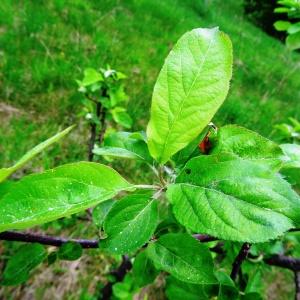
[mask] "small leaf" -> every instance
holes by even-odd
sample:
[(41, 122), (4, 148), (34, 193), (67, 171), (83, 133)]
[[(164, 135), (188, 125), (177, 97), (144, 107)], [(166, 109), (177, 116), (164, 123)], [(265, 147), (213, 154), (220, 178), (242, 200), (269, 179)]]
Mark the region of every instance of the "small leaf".
[(291, 34), (286, 38), (286, 42), (287, 46), (290, 50), (296, 50), (300, 48), (300, 33), (298, 30), (298, 32)]
[(284, 160), (283, 166), (280, 171), (280, 173), (284, 175), (287, 181), (298, 188), (300, 187), (300, 145), (294, 144), (283, 144), (279, 147), (281, 147), (284, 153), (283, 162)]
[(62, 260), (68, 260), (73, 261), (79, 259), (82, 255), (82, 249), (81, 245), (75, 242), (69, 242), (65, 243), (59, 248), (58, 253), (57, 253), (59, 258)]
[(289, 229), (298, 225), (300, 218), (299, 206), (300, 202), (299, 196), (292, 190), (289, 184), (265, 165), (257, 162), (241, 159), (228, 155), (213, 155), (196, 157), (189, 161), (178, 177), (177, 184), (168, 187), (167, 196), (173, 206), (174, 215), (181, 224), (194, 231), (208, 234), (222, 239), (245, 242), (263, 242), (277, 237)]
[(276, 21), (274, 24), (275, 29), (278, 31), (287, 31), (291, 25), (291, 23), (287, 21)]
[(111, 102), (112, 107), (114, 107), (120, 104), (128, 101), (128, 97), (125, 92), (124, 90), (124, 86), (122, 85), (120, 85), (109, 89), (109, 95)]
[(88, 68), (84, 70), (84, 77), (81, 83), (84, 87), (91, 85), (92, 85), (98, 82), (103, 81), (103, 77), (102, 76), (99, 72), (92, 68)]
[(104, 222), (104, 230), (108, 236), (108, 238), (100, 242), (100, 245), (108, 250), (109, 252), (119, 254), (124, 254), (135, 251), (149, 241), (153, 234), (156, 228), (158, 220), (157, 201), (149, 199), (149, 193), (145, 194), (136, 194), (130, 195), (118, 201), (109, 212)]
[(288, 13), (290, 10), (290, 8), (284, 7), (278, 7), (274, 9), (274, 12), (277, 13)]
[(152, 261), (148, 258), (146, 251), (141, 251), (136, 257), (133, 264), (133, 274), (136, 284), (140, 287), (142, 287), (153, 282), (159, 273), (154, 266)]
[(109, 147), (105, 146), (103, 147), (98, 147), (94, 148), (93, 153), (100, 156), (109, 156), (119, 158), (138, 159), (140, 157), (133, 152), (131, 152), (123, 148)]
[(101, 203), (94, 208), (92, 214), (93, 223), (98, 227), (101, 227), (108, 213), (116, 201), (114, 200), (108, 200)]
[(52, 265), (53, 264), (57, 261), (58, 257), (58, 255), (56, 251), (53, 252), (52, 252), (48, 255), (47, 259), (48, 263), (48, 265)]
[(5, 194), (0, 203), (0, 231), (4, 231), (10, 229), (24, 229), (58, 219), (84, 210), (106, 200), (110, 199), (119, 193), (120, 191), (132, 189), (132, 186), (115, 171), (111, 168), (100, 164), (88, 162), (78, 162), (80, 163), (67, 164), (40, 174), (36, 174), (25, 177), (17, 183)]
[(132, 126), (133, 121), (132, 120), (128, 113), (126, 112), (125, 108), (121, 107), (116, 107), (111, 111), (112, 115), (113, 118), (115, 122), (121, 125), (126, 128), (131, 128)]
[(141, 138), (141, 133), (137, 132), (132, 133), (128, 132), (116, 132), (107, 136), (104, 141), (104, 147), (94, 149), (94, 153), (97, 155), (103, 155), (115, 157), (120, 157), (124, 158), (144, 160), (152, 164), (153, 160), (150, 155), (146, 142)]
[(13, 166), (9, 168), (4, 168), (0, 169), (0, 182), (4, 181), (5, 179), (15, 172), (21, 168), (29, 161), (44, 150), (45, 149), (54, 143), (57, 142), (71, 131), (74, 127), (75, 126), (71, 126), (66, 129), (58, 133), (52, 137), (43, 142), (36, 146), (28, 152)]
[(300, 31), (300, 22), (299, 22), (292, 24), (288, 29), (288, 33), (291, 34), (292, 34), (296, 33)]
[(26, 281), (29, 277), (30, 271), (43, 262), (46, 257), (46, 252), (43, 246), (39, 244), (30, 244), (20, 247), (19, 249), (9, 260), (6, 266), (3, 274), (2, 285), (17, 285), (22, 283)]
[(153, 93), (151, 111), (151, 116), (147, 131), (149, 149), (152, 157), (162, 164), (166, 162), (177, 152), (182, 149), (195, 139), (208, 124), (224, 100), (227, 94), (232, 73), (232, 46), (229, 37), (222, 32), (217, 28), (209, 29), (198, 28), (184, 34), (179, 40), (166, 59), (163, 67), (156, 82)]
[(176, 278), (185, 282), (200, 284), (212, 284), (216, 283), (216, 279), (213, 273), (213, 263), (209, 249), (204, 245), (200, 243), (192, 237), (184, 233), (170, 233), (160, 237), (156, 242), (151, 242), (147, 249), (148, 256), (152, 259), (156, 267), (171, 274)]

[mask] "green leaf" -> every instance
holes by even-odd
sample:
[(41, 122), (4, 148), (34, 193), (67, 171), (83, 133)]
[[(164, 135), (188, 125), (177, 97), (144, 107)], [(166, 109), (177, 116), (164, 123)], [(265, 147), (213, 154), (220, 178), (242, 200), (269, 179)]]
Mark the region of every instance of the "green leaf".
[(289, 34), (293, 34), (299, 32), (300, 30), (300, 22), (298, 22), (293, 24), (287, 29), (289, 30), (287, 30)]
[(287, 21), (283, 21), (279, 20), (280, 21), (276, 21), (274, 24), (275, 29), (278, 31), (287, 31), (288, 29), (291, 25), (291, 23)]
[(73, 261), (79, 259), (82, 255), (83, 250), (82, 249), (81, 245), (75, 242), (68, 242), (66, 243), (65, 243), (59, 248), (58, 253), (57, 252), (59, 258), (62, 260), (66, 260)]
[(48, 256), (47, 258), (48, 266), (53, 264), (57, 261), (58, 257), (57, 251), (53, 251), (55, 252), (51, 252)]
[(127, 273), (125, 277), (122, 282), (118, 282), (114, 284), (113, 285), (112, 289), (113, 293), (113, 295), (112, 299), (129, 300), (130, 300), (134, 299), (134, 295), (138, 292), (138, 288), (135, 284), (132, 274), (133, 273)]
[(222, 32), (220, 32), (218, 28), (208, 29), (197, 28), (187, 33), (182, 36), (168, 56), (160, 73), (154, 88), (152, 100), (151, 115), (147, 130), (148, 142), (151, 156), (161, 163), (165, 163), (170, 157), (183, 148), (196, 138), (207, 125), (223, 102), (227, 94), (232, 73), (232, 46), (229, 37)]
[(145, 194), (136, 194), (130, 195), (118, 201), (109, 212), (104, 222), (104, 230), (108, 236), (108, 238), (100, 242), (101, 247), (106, 248), (109, 252), (119, 254), (124, 254), (135, 251), (146, 243), (153, 235), (157, 225), (158, 219), (157, 201), (153, 200), (149, 200), (149, 193)]
[(283, 151), (285, 156), (283, 157), (284, 163), (282, 168), (279, 172), (284, 175), (288, 182), (290, 182), (290, 183), (298, 188), (300, 188), (300, 145), (294, 144), (283, 144), (279, 146), (281, 147)]
[(108, 200), (106, 201), (101, 203), (94, 208), (92, 214), (92, 218), (93, 222), (97, 227), (101, 227), (108, 213), (116, 201), (114, 200)]
[(0, 185), (0, 199), (11, 189), (16, 182), (12, 181), (4, 181), (6, 182), (1, 182)]
[(112, 110), (111, 109), (112, 116), (115, 122), (121, 125), (126, 128), (131, 128), (132, 126), (133, 121), (132, 120), (128, 113), (127, 113), (125, 108), (121, 107), (117, 107)]
[(146, 142), (142, 139), (139, 132), (134, 133), (126, 132), (115, 132), (106, 137), (104, 141), (104, 147), (99, 148), (95, 148), (93, 152), (97, 155), (102, 155), (115, 157), (119, 157), (133, 159), (137, 159), (146, 161), (152, 164), (153, 160), (150, 155)]
[(269, 166), (273, 166), (277, 171), (281, 165), (281, 157), (283, 153), (280, 147), (275, 143), (263, 137), (257, 133), (242, 127), (234, 125), (229, 125), (219, 128), (217, 136), (211, 139), (212, 147), (211, 154), (216, 154), (224, 152), (233, 154), (240, 158), (254, 160), (259, 160), (262, 162), (266, 162)]
[(98, 82), (103, 81), (103, 76), (99, 72), (92, 68), (88, 68), (84, 70), (84, 77), (81, 83), (84, 87), (94, 84)]
[(289, 8), (283, 7), (278, 7), (274, 9), (274, 12), (277, 13), (287, 13), (291, 10)]
[(166, 295), (169, 300), (184, 300), (182, 299), (191, 300), (209, 300), (210, 298), (207, 294), (207, 285), (200, 285), (188, 283), (178, 280), (172, 276), (168, 276), (166, 282)]
[(133, 274), (135, 282), (139, 287), (142, 287), (153, 282), (159, 273), (154, 266), (152, 261), (148, 258), (146, 251), (141, 251), (136, 257), (133, 264)]
[(189, 159), (195, 156), (199, 156), (201, 153), (199, 147), (199, 145), (203, 140), (209, 131), (209, 127), (207, 126), (197, 137), (184, 148), (175, 154), (172, 158), (176, 163), (176, 166), (179, 167), (183, 166)]
[(46, 252), (43, 246), (39, 244), (29, 244), (21, 247), (19, 249), (9, 260), (5, 268), (3, 275), (2, 281), (2, 285), (17, 285), (22, 283), (26, 281), (29, 277), (30, 271), (43, 262), (46, 257)]
[(219, 289), (218, 300), (238, 299), (239, 293), (236, 287), (235, 288), (235, 284), (232, 280), (226, 273), (219, 271), (217, 272), (215, 272), (215, 274), (219, 282)]
[(156, 242), (151, 242), (147, 249), (148, 256), (152, 259), (156, 267), (171, 274), (176, 278), (185, 282), (200, 284), (212, 284), (216, 283), (216, 279), (213, 273), (213, 263), (209, 249), (198, 241), (189, 235), (184, 233), (170, 233), (160, 237)]
[(93, 153), (100, 156), (109, 156), (119, 158), (137, 159), (141, 158), (133, 152), (127, 150), (123, 148), (109, 147), (103, 146), (105, 147), (98, 147), (94, 148)]
[(167, 196), (173, 206), (174, 215), (181, 224), (194, 231), (209, 234), (216, 237), (227, 240), (246, 242), (263, 242), (277, 237), (300, 222), (300, 213), (299, 208), (300, 200), (298, 195), (294, 192), (289, 184), (265, 165), (257, 162), (240, 159), (232, 155), (211, 155), (196, 157), (189, 161), (177, 179), (177, 184), (168, 187)]
[(115, 171), (111, 168), (100, 164), (88, 162), (78, 162), (80, 163), (67, 164), (40, 174), (36, 174), (25, 177), (17, 183), (5, 194), (0, 203), (0, 231), (4, 231), (10, 229), (23, 229), (58, 219), (84, 210), (106, 200), (110, 199), (119, 193), (120, 191), (132, 189), (132, 186)]
[(112, 107), (114, 107), (120, 104), (128, 101), (128, 97), (125, 92), (124, 90), (124, 86), (122, 85), (120, 85), (109, 89), (109, 95), (111, 102)]
[(300, 32), (295, 32), (297, 33), (291, 34), (286, 38), (286, 42), (287, 46), (290, 50), (296, 50), (300, 48)]
[(57, 142), (71, 131), (74, 127), (75, 126), (71, 126), (66, 129), (58, 133), (52, 137), (41, 143), (28, 152), (13, 166), (9, 168), (4, 168), (0, 169), (0, 182), (4, 181), (5, 179), (18, 170), (23, 167), (26, 163), (32, 159), (41, 152), (52, 144)]

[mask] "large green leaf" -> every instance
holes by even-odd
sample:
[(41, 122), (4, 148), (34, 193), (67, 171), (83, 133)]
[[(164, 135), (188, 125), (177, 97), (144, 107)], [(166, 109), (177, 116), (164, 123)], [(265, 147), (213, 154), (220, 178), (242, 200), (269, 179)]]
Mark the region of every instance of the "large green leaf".
[(275, 143), (263, 137), (257, 133), (242, 127), (235, 125), (229, 125), (222, 127), (218, 130), (218, 134), (212, 140), (212, 149), (211, 153), (214, 154), (225, 152), (234, 154), (239, 157), (254, 160), (270, 160), (277, 159), (279, 160), (283, 153), (280, 147)]
[(173, 211), (178, 221), (183, 225), (196, 232), (206, 233), (222, 239), (237, 241), (260, 242), (275, 238), (289, 229), (300, 224), (299, 196), (294, 192), (289, 184), (264, 164), (254, 161), (241, 159), (229, 154), (196, 157), (189, 161), (177, 179), (177, 184), (169, 186), (167, 193), (168, 198), (173, 205)]
[(160, 237), (156, 242), (151, 242), (147, 249), (148, 256), (152, 259), (157, 268), (170, 273), (176, 278), (185, 282), (200, 284), (212, 284), (216, 283), (216, 279), (213, 273), (213, 263), (209, 249), (198, 241), (189, 235), (184, 233), (170, 233)]
[(154, 88), (152, 102), (150, 121), (147, 130), (148, 142), (151, 155), (162, 164), (168, 161), (171, 156), (187, 145), (199, 135), (212, 118), (224, 100), (227, 94), (232, 73), (232, 46), (229, 38), (217, 28), (207, 29), (198, 28), (187, 33), (182, 36), (168, 56), (160, 73)]
[(17, 285), (22, 283), (26, 281), (29, 277), (30, 271), (43, 262), (46, 257), (46, 253), (45, 249), (42, 245), (38, 244), (29, 244), (21, 247), (18, 250), (9, 260), (4, 271), (2, 281), (2, 285)]
[(145, 244), (153, 235), (157, 225), (158, 219), (157, 201), (150, 199), (148, 192), (147, 194), (136, 194), (130, 195), (116, 203), (109, 212), (104, 222), (104, 229), (108, 237), (108, 238), (100, 242), (101, 247), (105, 248), (112, 253), (123, 254), (131, 252), (136, 250)]
[(109, 167), (100, 164), (88, 162), (78, 162), (80, 163), (67, 164), (40, 174), (36, 174), (25, 177), (11, 188), (0, 201), (0, 231), (4, 231), (10, 229), (22, 229), (47, 222), (79, 212), (97, 204), (103, 201), (111, 198), (121, 191), (130, 189), (132, 186), (115, 171)]
[(72, 126), (58, 133), (52, 137), (43, 142), (36, 146), (28, 152), (13, 166), (8, 168), (4, 168), (0, 169), (0, 182), (4, 181), (5, 179), (15, 172), (21, 168), (29, 161), (44, 150), (45, 149), (54, 143), (58, 141), (70, 132), (74, 127), (75, 126)]

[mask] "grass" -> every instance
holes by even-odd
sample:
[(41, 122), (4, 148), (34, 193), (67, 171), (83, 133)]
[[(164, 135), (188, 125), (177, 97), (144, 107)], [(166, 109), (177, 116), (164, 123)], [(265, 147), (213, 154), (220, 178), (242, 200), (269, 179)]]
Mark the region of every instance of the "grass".
[[(86, 158), (87, 129), (83, 127), (77, 114), (80, 109), (79, 102), (81, 96), (77, 93), (76, 78), (80, 78), (84, 68), (105, 66), (107, 63), (128, 75), (127, 92), (130, 96), (129, 111), (134, 119), (134, 130), (145, 129), (149, 115), (152, 89), (163, 62), (170, 49), (182, 34), (193, 28), (218, 26), (231, 37), (234, 48), (234, 69), (230, 92), (226, 101), (214, 119), (216, 124), (235, 123), (257, 131), (266, 136), (271, 136), (274, 124), (286, 121), (288, 117), (300, 118), (300, 57), (298, 53), (291, 53), (277, 40), (268, 36), (243, 17), (242, 0), (205, 0), (201, 1), (187, 0), (55, 0), (51, 1), (41, 0), (22, 1), (2, 0), (0, 4), (0, 120), (0, 166), (8, 166), (19, 158), (28, 149), (70, 124), (78, 124), (77, 128), (61, 143), (53, 147), (27, 166), (23, 173), (28, 173), (55, 166), (62, 163), (81, 160)], [(81, 285), (79, 290), (96, 285), (95, 280), (99, 280), (92, 272), (90, 277), (87, 270), (85, 280), (80, 279)], [(50, 279), (41, 285), (37, 299), (48, 299), (41, 289), (45, 288), (55, 280), (56, 269), (52, 268)], [(71, 284), (62, 297), (66, 299), (76, 298), (71, 290), (75, 286)], [(22, 296), (27, 286), (21, 288)]]
[[(170, 48), (184, 32), (196, 27), (208, 27), (217, 26), (230, 35), (234, 46), (234, 73), (229, 96), (215, 118), (216, 124), (236, 123), (258, 131), (266, 136), (270, 136), (274, 124), (284, 121), (290, 116), (300, 118), (300, 106), (296, 104), (300, 96), (299, 54), (290, 52), (279, 42), (246, 21), (242, 13), (241, 1), (229, 0), (199, 1), (198, 5), (194, 0), (132, 0), (122, 1), (116, 0), (86, 1), (82, 0), (28, 1), (24, 3), (8, 0), (0, 1), (0, 64), (2, 71), (0, 79), (0, 101), (20, 110), (21, 114), (12, 116), (7, 120), (7, 112), (0, 112), (0, 116), (4, 121), (0, 129), (0, 164), (8, 165), (18, 158), (26, 149), (71, 123), (80, 123), (76, 115), (80, 108), (75, 79), (80, 77), (84, 68), (89, 66), (96, 67), (108, 64), (128, 74), (127, 91), (130, 96), (129, 111), (134, 119), (135, 129), (145, 129), (151, 98), (152, 89), (161, 66)], [(45, 155), (29, 169), (39, 166), (50, 167), (60, 162), (73, 161), (86, 157), (84, 130), (80, 128), (55, 151)], [(81, 145), (77, 145), (78, 137)]]

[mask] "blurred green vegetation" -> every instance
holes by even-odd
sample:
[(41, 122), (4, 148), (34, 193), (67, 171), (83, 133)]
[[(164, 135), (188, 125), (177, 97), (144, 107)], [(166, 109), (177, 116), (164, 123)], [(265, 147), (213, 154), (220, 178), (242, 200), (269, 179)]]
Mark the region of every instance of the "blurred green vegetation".
[[(218, 26), (230, 36), (233, 42), (235, 63), (231, 89), (227, 100), (215, 118), (216, 124), (236, 123), (258, 131), (266, 136), (270, 135), (274, 124), (285, 121), (289, 117), (300, 118), (300, 105), (297, 105), (300, 97), (300, 58), (299, 54), (290, 52), (277, 40), (268, 36), (248, 21), (243, 15), (242, 1), (232, 0), (225, 1), (217, 0), (196, 1), (192, 0), (103, 0), (99, 1), (71, 0), (36, 0), (26, 1), (2, 0), (0, 6), (0, 103), (5, 103), (6, 107), (0, 106), (1, 127), (0, 132), (0, 164), (6, 166), (14, 161), (30, 147), (71, 123), (79, 123), (76, 114), (79, 108), (79, 93), (74, 79), (81, 77), (84, 68), (105, 66), (109, 64), (128, 75), (127, 92), (130, 96), (129, 111), (134, 120), (135, 129), (144, 129), (147, 122), (153, 86), (164, 59), (171, 47), (183, 33), (193, 28)], [(54, 148), (29, 168), (33, 170), (39, 165), (47, 168), (62, 162), (78, 160), (86, 157), (86, 138), (85, 129), (80, 125), (62, 145)], [(18, 112), (7, 110), (7, 105), (17, 108)]]

